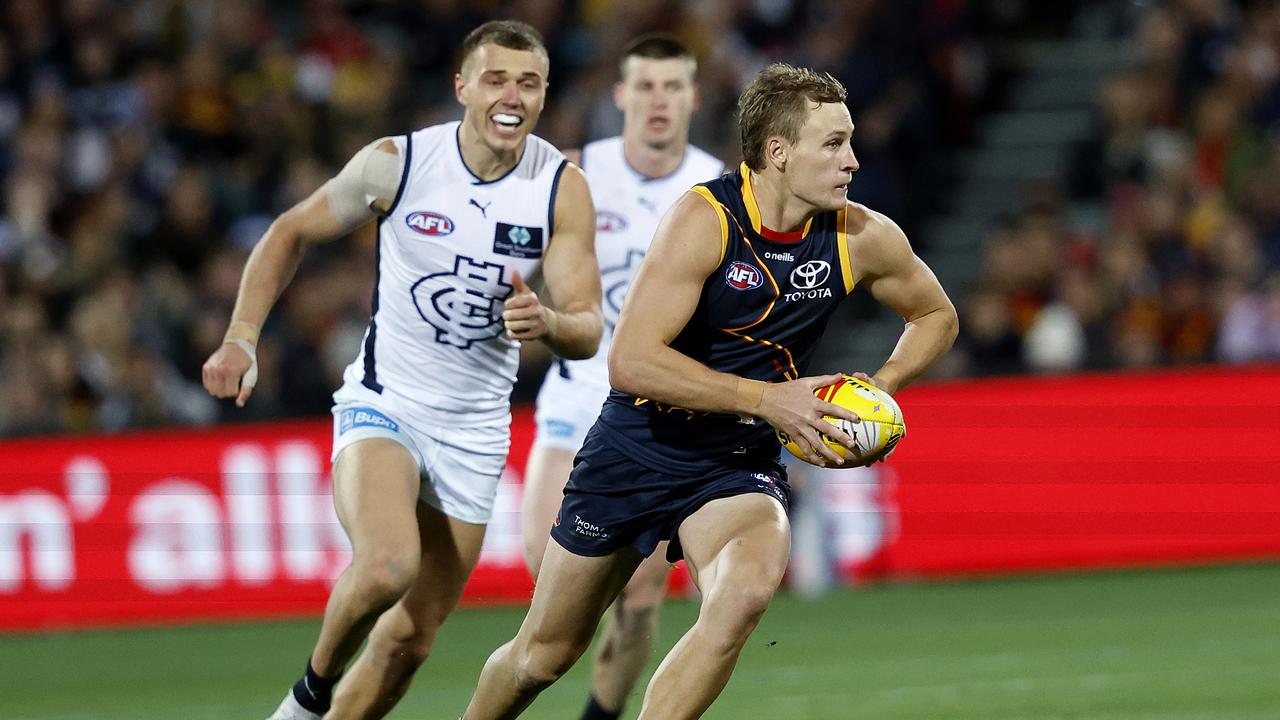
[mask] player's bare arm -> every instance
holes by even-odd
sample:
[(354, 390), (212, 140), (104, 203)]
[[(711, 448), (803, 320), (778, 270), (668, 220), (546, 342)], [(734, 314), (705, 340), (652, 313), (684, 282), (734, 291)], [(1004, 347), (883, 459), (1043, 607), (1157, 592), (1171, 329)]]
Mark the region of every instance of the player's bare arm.
[(503, 319), (511, 338), (523, 341), (541, 339), (555, 354), (567, 359), (589, 358), (597, 352), (603, 329), (599, 272), (594, 250), (595, 212), (584, 175), (571, 163), (563, 169), (554, 209), (554, 224), (550, 242), (543, 260), (542, 271), (552, 307), (543, 305), (517, 272), (513, 280), (515, 291), (505, 303)]
[(850, 203), (846, 223), (850, 257), (859, 282), (865, 286), (874, 298), (904, 319), (905, 329), (888, 360), (870, 379), (872, 383), (892, 394), (911, 383), (950, 348), (958, 333), (958, 318), (954, 307), (932, 271), (912, 250), (903, 231), (890, 218), (854, 203)]
[(792, 436), (817, 463), (841, 464), (841, 458), (818, 438), (820, 431), (844, 444), (851, 445), (853, 440), (821, 418), (831, 414), (858, 423), (857, 415), (814, 397), (813, 390), (839, 380), (839, 375), (810, 377), (782, 383), (766, 383), (716, 371), (670, 347), (695, 310), (705, 281), (721, 262), (721, 233), (716, 210), (700, 194), (686, 193), (660, 222), (649, 251), (628, 293), (615, 333), (609, 359), (610, 380), (613, 387), (629, 394), (687, 409), (758, 417)]
[(245, 404), (256, 381), (255, 350), (261, 328), (271, 308), (292, 278), (309, 244), (335, 239), (388, 210), (399, 183), (401, 161), (395, 142), (383, 138), (360, 150), (336, 176), (276, 219), (255, 246), (246, 264), (229, 327), (222, 346), (207, 360), (202, 369), (203, 385), (210, 394), (220, 398), (235, 397), (238, 407)]

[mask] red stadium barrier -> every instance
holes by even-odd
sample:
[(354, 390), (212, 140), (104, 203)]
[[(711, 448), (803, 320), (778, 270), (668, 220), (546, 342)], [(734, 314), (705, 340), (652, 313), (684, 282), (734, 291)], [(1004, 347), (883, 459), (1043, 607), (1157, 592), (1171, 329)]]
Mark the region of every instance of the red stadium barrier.
[[(899, 397), (908, 421), (908, 437), (887, 466), (832, 474), (823, 488), (840, 569), (848, 577), (924, 577), (1280, 556), (1280, 368), (1258, 368), (1147, 375), (981, 381), (911, 387)], [(227, 426), (215, 429), (0, 442), (0, 630), (316, 614), (321, 610), (332, 581), (347, 561), (348, 548), (329, 500), (329, 422)], [(512, 452), (481, 562), (466, 593), (468, 603), (524, 602), (532, 589), (521, 559), (518, 517), (520, 478), (532, 432), (531, 412), (521, 408), (514, 419)]]
[(1059, 378), (1022, 378), (925, 385), (906, 389), (900, 395), (909, 433), (889, 464), (899, 477), (891, 492), (898, 511), (899, 534), (886, 545), (877, 569), (890, 576), (928, 576), (1280, 557), (1280, 366), (1241, 368), (1211, 368), (1171, 373)]

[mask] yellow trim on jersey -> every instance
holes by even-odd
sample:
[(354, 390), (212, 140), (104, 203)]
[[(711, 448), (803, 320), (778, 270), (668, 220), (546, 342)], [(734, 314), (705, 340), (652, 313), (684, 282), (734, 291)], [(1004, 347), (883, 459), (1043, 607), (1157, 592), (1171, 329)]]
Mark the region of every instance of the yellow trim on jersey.
[(753, 229), (756, 233), (760, 232), (762, 226), (759, 208), (749, 179), (751, 172), (747, 165), (744, 161), (740, 167), (740, 172), (742, 179), (742, 185), (741, 192), (746, 210)]
[(836, 219), (836, 241), (846, 295), (852, 292), (855, 285), (855, 281), (851, 265), (846, 229), (847, 207), (837, 212)]
[[(748, 214), (753, 230), (763, 236), (760, 210), (749, 179), (751, 171), (744, 161), (740, 167), (740, 173), (742, 177), (742, 185), (741, 192), (746, 210)], [(807, 236), (811, 227), (813, 218), (807, 219), (801, 231), (802, 238)]]
[[(789, 371), (784, 370), (784, 377), (788, 380), (798, 379), (799, 374), (794, 362), (794, 357), (788, 348), (783, 345), (767, 340), (752, 337), (741, 332), (757, 325), (765, 320), (771, 313), (781, 295), (779, 286), (766, 265), (756, 252), (749, 239), (743, 232), (743, 242), (747, 249), (751, 252), (764, 276), (769, 280), (774, 296), (760, 317), (745, 325), (733, 328), (720, 328), (723, 332), (743, 340), (748, 343), (755, 343), (764, 345), (781, 351), (787, 360)], [(738, 228), (741, 234), (742, 229), (739, 223)], [(738, 224), (736, 218), (733, 219)]]
[(708, 188), (704, 186), (699, 185), (691, 187), (691, 190), (706, 200), (716, 212), (717, 217), (719, 221), (721, 233), (721, 250), (719, 262), (722, 262), (727, 252), (728, 236), (728, 226), (726, 218), (727, 210), (714, 196)]

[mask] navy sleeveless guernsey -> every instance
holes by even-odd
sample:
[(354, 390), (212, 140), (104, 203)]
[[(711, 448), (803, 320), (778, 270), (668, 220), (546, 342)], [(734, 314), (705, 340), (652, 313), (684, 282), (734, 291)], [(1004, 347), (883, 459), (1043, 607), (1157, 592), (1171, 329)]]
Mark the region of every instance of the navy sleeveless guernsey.
[[(719, 217), (722, 246), (721, 262), (704, 283), (698, 305), (671, 347), (717, 371), (768, 382), (792, 380), (807, 374), (807, 367), (833, 310), (854, 289), (845, 231), (846, 210), (822, 212), (814, 217), (798, 232), (782, 233), (763, 227), (750, 182), (750, 171), (744, 163), (738, 170), (691, 188), (711, 204)], [(741, 455), (777, 457), (779, 446), (772, 428), (763, 421), (677, 408), (612, 390), (602, 410), (598, 428), (600, 437), (642, 464), (664, 472), (696, 472)]]

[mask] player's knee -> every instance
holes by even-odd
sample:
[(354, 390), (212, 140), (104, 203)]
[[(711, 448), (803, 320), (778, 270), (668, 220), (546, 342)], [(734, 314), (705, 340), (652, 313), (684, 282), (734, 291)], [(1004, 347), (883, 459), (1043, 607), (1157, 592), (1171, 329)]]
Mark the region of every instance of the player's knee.
[(536, 580), (546, 548), (546, 537), (538, 538), (529, 537), (527, 533), (524, 542), (524, 557), (528, 571)]
[(407, 592), (417, 575), (419, 567), (419, 556), (414, 552), (400, 551), (373, 552), (355, 562), (358, 574), (361, 594), (378, 605), (389, 607)]
[(568, 671), (585, 650), (589, 642), (589, 638), (587, 643), (562, 642), (551, 644), (542, 644), (531, 647), (519, 654), (516, 669), (516, 684), (522, 691), (539, 691), (551, 685)]
[(393, 643), (389, 651), (391, 656), (389, 659), (399, 665), (407, 667), (412, 670), (422, 665), (427, 659), (432, 649), (435, 633), (431, 632), (429, 636), (417, 635)]
[(735, 636), (749, 634), (756, 626), (768, 608), (776, 590), (776, 584), (765, 581), (752, 581), (743, 583), (732, 588), (725, 588), (707, 600), (714, 605), (714, 610), (731, 629)]
[(625, 594), (619, 597), (614, 607), (614, 623), (619, 633), (625, 636), (643, 635), (652, 632), (653, 627), (656, 622), (660, 605), (660, 597), (649, 594)]

